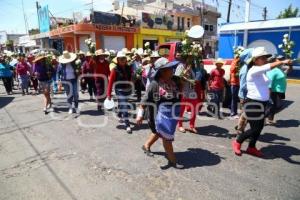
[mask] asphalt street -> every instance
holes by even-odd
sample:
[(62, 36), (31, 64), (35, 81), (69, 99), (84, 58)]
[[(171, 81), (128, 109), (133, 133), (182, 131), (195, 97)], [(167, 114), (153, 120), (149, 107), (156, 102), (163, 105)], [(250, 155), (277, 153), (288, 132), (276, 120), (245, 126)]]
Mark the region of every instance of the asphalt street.
[[(9, 96), (5, 95), (3, 85), (0, 85), (0, 199), (7, 200), (42, 200), (46, 199), (65, 200), (71, 199), (86, 200), (135, 200), (152, 199), (175, 200), (226, 199), (280, 199), (295, 200), (300, 199), (300, 108), (298, 104), (300, 100), (300, 85), (293, 85), (289, 84), (285, 104), (286, 108), (276, 116), (278, 122), (276, 127), (266, 126), (257, 145), (265, 153), (265, 158), (258, 158), (245, 154), (240, 157), (235, 156), (231, 150), (231, 146), (236, 120), (229, 119), (219, 120), (207, 118), (203, 112), (197, 119), (198, 135), (187, 133), (176, 133), (174, 147), (179, 162), (186, 167), (182, 170), (170, 169), (164, 171), (159, 168), (167, 163), (161, 141), (154, 145), (151, 150), (155, 152), (154, 158), (149, 158), (141, 151), (141, 147), (148, 136), (149, 130), (146, 123), (139, 127), (133, 125), (133, 134), (128, 136), (114, 116), (114, 112), (107, 112), (100, 114), (96, 110), (96, 103), (88, 101), (88, 95), (81, 95), (81, 115), (68, 115), (64, 96), (58, 95), (54, 100), (55, 110), (46, 115), (42, 112), (42, 95), (34, 96), (23, 96), (16, 94)], [(247, 149), (245, 144), (242, 149)]]

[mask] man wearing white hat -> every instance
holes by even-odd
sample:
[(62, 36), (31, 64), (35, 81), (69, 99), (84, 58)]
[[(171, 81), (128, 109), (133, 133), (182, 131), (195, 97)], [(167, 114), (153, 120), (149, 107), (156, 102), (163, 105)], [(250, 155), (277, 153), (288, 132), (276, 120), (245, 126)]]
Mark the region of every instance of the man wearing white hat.
[(60, 64), (61, 62), (61, 66), (58, 70), (61, 77), (60, 79), (65, 83), (64, 86), (67, 96), (67, 101), (69, 104), (69, 114), (73, 114), (73, 110), (72, 103), (74, 103), (75, 110), (78, 115), (80, 112), (78, 106), (79, 102), (78, 85), (77, 76), (78, 78), (78, 73), (76, 69), (75, 60), (77, 58), (76, 54), (68, 52), (69, 51), (64, 51), (62, 55), (61, 55), (58, 60)]
[(244, 107), (246, 117), (250, 125), (250, 129), (238, 135), (236, 139), (232, 142), (232, 146), (233, 150), (236, 155), (241, 156), (241, 146), (243, 142), (249, 138), (250, 140), (248, 147), (246, 151), (248, 154), (259, 157), (263, 156), (262, 152), (256, 148), (256, 143), (264, 126), (265, 112), (265, 107), (270, 98), (269, 84), (270, 82), (265, 73), (270, 70), (283, 64), (291, 64), (291, 60), (277, 61), (272, 63), (268, 63), (267, 59), (272, 55), (267, 53), (264, 47), (258, 47), (253, 50), (252, 55), (252, 62), (253, 66), (249, 70), (246, 77), (247, 83), (247, 98)]
[(145, 69), (145, 73), (144, 75), (146, 79), (146, 91), (152, 81), (154, 80), (155, 67), (154, 63), (160, 58), (160, 56), (157, 51), (153, 51), (151, 55), (150, 56), (150, 63), (144, 67)]
[(128, 99), (132, 92), (132, 69), (127, 63), (127, 57), (124, 51), (119, 51), (117, 55), (117, 64), (115, 68), (111, 71), (110, 75), (108, 88), (107, 92), (107, 96), (110, 101), (112, 97), (111, 95), (114, 84), (115, 92), (117, 97), (118, 103), (118, 116), (120, 119), (121, 123), (125, 122), (126, 130), (128, 134), (131, 134), (132, 132), (129, 121), (129, 112), (128, 114), (129, 106)]
[(220, 108), (223, 97), (224, 84), (224, 80), (225, 70), (221, 68), (225, 63), (222, 58), (218, 58), (215, 62), (215, 64), (216, 68), (211, 71), (210, 76), (208, 81), (209, 85), (209, 91), (211, 98), (211, 102), (212, 104), (208, 107), (209, 111), (213, 113), (220, 119), (221, 119)]

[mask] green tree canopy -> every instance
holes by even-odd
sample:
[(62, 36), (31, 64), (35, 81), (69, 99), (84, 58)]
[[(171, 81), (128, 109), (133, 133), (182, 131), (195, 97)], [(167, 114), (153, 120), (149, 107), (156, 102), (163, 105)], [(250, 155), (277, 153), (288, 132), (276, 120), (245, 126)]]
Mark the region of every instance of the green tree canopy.
[(299, 14), (298, 16), (299, 11), (299, 8), (293, 8), (291, 4), (290, 3), (289, 7), (280, 12), (279, 16), (277, 17), (278, 19), (289, 18), (296, 17), (300, 16)]

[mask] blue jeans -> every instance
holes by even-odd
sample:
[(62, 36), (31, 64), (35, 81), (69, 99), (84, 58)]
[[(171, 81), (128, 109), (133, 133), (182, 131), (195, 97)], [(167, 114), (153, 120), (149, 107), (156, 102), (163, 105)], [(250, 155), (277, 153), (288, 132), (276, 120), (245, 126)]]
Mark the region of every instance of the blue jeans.
[(29, 82), (29, 76), (27, 75), (20, 75), (19, 77), (19, 81), (23, 94), (25, 91), (28, 92)]
[(56, 74), (55, 73), (52, 77), (52, 85), (53, 91), (54, 93), (58, 92), (58, 85), (57, 80), (58, 78)]
[(77, 79), (72, 79), (70, 80), (65, 80), (66, 84), (65, 82), (64, 86), (67, 96), (67, 102), (68, 102), (70, 107), (72, 107), (72, 103), (74, 102), (75, 109), (76, 108), (78, 108), (79, 95), (78, 92), (78, 84)]
[(130, 104), (128, 102), (129, 97), (131, 93), (131, 92), (124, 91), (122, 90), (117, 89), (115, 90), (118, 102), (118, 117), (119, 117), (125, 120), (124, 121), (127, 128), (128, 127), (130, 126), (129, 119), (129, 115), (128, 111), (130, 107)]
[(235, 85), (232, 85), (231, 88), (231, 96), (232, 94), (231, 103), (231, 116), (237, 115), (238, 114), (237, 111), (239, 98), (238, 95), (239, 90), (239, 86)]
[[(222, 89), (220, 90), (210, 90), (209, 93), (210, 93), (212, 98), (211, 98), (210, 102), (214, 105), (210, 105), (208, 109), (212, 112), (218, 116), (216, 117), (221, 117), (220, 114), (220, 109), (221, 105), (220, 105), (223, 100), (223, 91)], [(216, 108), (217, 110), (213, 109)]]

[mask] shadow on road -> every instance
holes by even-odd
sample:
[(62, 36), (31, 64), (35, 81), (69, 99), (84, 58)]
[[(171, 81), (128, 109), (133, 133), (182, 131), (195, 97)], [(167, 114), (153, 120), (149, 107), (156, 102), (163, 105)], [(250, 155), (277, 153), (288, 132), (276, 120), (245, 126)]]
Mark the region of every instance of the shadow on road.
[(212, 125), (207, 125), (209, 126), (198, 127), (196, 128), (198, 132), (199, 135), (204, 136), (217, 137), (228, 138), (230, 139), (234, 137), (235, 136), (234, 134), (230, 134), (228, 129), (223, 128), (218, 126)]
[(276, 125), (277, 128), (286, 128), (295, 127), (299, 127), (300, 125), (300, 121), (298, 120), (292, 119), (288, 119), (290, 120), (277, 120)]
[[(218, 153), (213, 153), (207, 150), (202, 149), (198, 148), (188, 148), (187, 151), (183, 152), (176, 152), (176, 157), (179, 163), (183, 165), (185, 170), (186, 169), (199, 167), (206, 166), (211, 166), (219, 164), (223, 158), (218, 155), (216, 154)], [(164, 152), (152, 152), (156, 155), (166, 156)]]
[(0, 97), (0, 109), (3, 108), (13, 101), (14, 97), (8, 97), (4, 96), (6, 97)]
[(290, 141), (290, 139), (285, 137), (280, 136), (272, 133), (265, 133), (259, 137), (259, 141), (267, 143), (274, 144), (285, 145), (285, 142), (277, 142), (277, 140), (284, 141)]
[(296, 161), (291, 158), (293, 156), (299, 156), (300, 154), (300, 149), (298, 149), (294, 147), (282, 145), (269, 145), (271, 146), (264, 147), (260, 150), (265, 154), (265, 159), (273, 159), (280, 158), (292, 164), (295, 164), (300, 165), (300, 161)]

